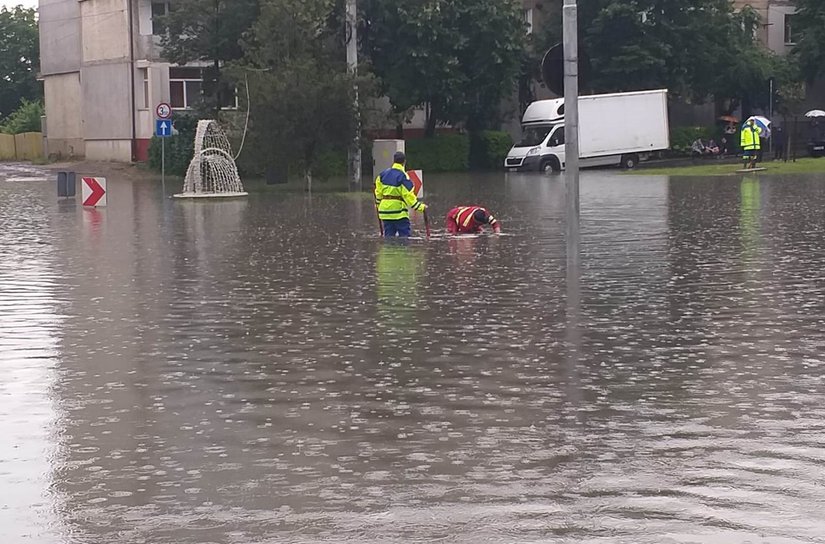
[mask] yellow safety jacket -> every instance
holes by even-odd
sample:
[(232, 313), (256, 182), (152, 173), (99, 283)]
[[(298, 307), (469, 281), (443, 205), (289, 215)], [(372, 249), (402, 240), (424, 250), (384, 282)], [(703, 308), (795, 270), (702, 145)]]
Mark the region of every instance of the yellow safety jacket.
[(745, 151), (760, 150), (761, 148), (760, 136), (761, 132), (761, 128), (755, 125), (751, 126), (747, 125), (741, 130), (740, 140), (741, 148)]
[(410, 218), (408, 208), (422, 212), (426, 209), (426, 205), (418, 200), (414, 193), (414, 186), (405, 171), (403, 165), (395, 163), (392, 167), (382, 172), (375, 180), (375, 200), (380, 220), (397, 220)]

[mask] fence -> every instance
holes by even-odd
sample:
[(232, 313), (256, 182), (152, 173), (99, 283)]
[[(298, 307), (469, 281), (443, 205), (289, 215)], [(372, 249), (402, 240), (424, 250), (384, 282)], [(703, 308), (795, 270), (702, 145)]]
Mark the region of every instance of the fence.
[(43, 135), (39, 132), (29, 132), (15, 135), (4, 134), (0, 134), (0, 160), (32, 160), (44, 157), (43, 146)]

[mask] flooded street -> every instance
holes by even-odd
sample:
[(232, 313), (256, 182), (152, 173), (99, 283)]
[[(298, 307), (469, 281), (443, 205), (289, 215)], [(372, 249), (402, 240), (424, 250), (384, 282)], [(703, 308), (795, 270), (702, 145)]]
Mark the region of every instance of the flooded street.
[[(402, 245), (381, 242), (370, 195), (285, 193), (250, 184), (248, 200), (186, 203), (163, 198), (157, 184), (109, 179), (108, 208), (82, 209), (78, 200), (58, 201), (53, 177), (37, 168), (0, 167), (0, 542), (43, 544), (166, 544), (491, 542), (772, 544), (825, 543), (825, 180), (820, 177), (670, 178), (587, 171), (582, 177), (581, 274), (577, 325), (568, 326), (563, 177), (508, 174), (425, 176), (426, 200), (437, 223), (435, 238)], [(443, 238), (443, 214), (456, 204), (486, 204), (502, 222), (505, 237)]]

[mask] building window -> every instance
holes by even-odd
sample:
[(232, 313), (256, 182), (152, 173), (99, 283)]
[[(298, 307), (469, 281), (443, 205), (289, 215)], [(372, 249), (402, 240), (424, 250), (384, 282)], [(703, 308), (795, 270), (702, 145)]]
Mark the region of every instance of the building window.
[[(203, 97), (203, 69), (196, 67), (173, 67), (169, 69), (170, 89), (170, 105), (175, 109), (192, 109)], [(229, 92), (221, 92), (221, 108), (230, 109), (238, 109), (237, 89), (230, 89)]]
[(191, 109), (201, 99), (202, 91), (202, 68), (174, 67), (169, 69), (170, 85), (170, 104), (173, 108), (180, 109)]
[(150, 105), (149, 86), (149, 72), (148, 68), (141, 68), (140, 71), (142, 83), (143, 93), (143, 109), (149, 109)]
[(532, 34), (533, 30), (533, 8), (529, 9), (525, 9), (523, 12), (523, 17), (527, 27), (527, 34)]
[(168, 15), (170, 11), (170, 5), (168, 0), (166, 1), (153, 1), (151, 4), (152, 35), (161, 35), (163, 32), (163, 26), (158, 18)]
[(784, 17), (784, 43), (787, 45), (796, 45), (796, 37), (794, 33), (795, 19), (796, 21), (797, 15), (795, 14), (786, 14)]

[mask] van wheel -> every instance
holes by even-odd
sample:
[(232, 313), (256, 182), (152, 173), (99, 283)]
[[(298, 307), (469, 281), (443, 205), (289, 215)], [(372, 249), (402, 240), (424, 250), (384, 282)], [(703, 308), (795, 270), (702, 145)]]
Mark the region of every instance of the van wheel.
[(552, 160), (546, 160), (541, 163), (540, 171), (546, 174), (551, 174), (557, 171), (557, 170)]
[(634, 154), (630, 154), (622, 156), (621, 163), (622, 168), (627, 169), (634, 169), (638, 165), (639, 159), (638, 155)]

